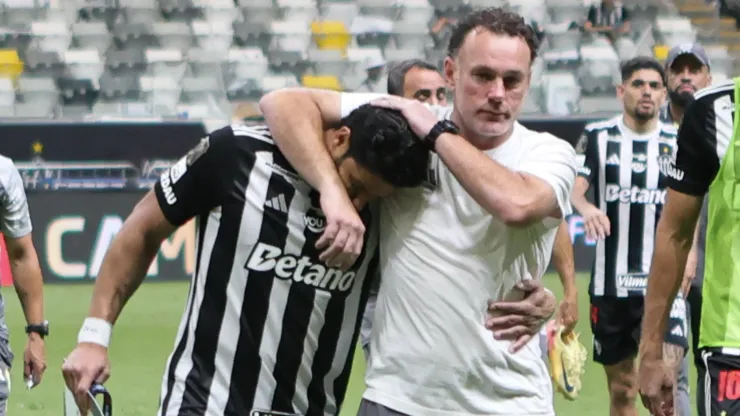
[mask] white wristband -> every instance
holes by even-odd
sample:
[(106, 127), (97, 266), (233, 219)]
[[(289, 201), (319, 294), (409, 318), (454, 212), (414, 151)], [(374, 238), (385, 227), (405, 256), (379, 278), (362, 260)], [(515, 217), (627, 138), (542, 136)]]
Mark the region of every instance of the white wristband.
[(108, 322), (102, 319), (89, 317), (84, 320), (83, 325), (78, 335), (78, 343), (92, 343), (100, 345), (107, 348), (110, 342), (112, 331), (112, 325)]

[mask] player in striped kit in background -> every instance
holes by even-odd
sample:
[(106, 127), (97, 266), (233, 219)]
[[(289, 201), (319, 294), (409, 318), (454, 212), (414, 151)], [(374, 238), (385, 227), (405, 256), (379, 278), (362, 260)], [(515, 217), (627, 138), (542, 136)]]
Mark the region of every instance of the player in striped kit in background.
[[(597, 240), (595, 260), (590, 283), (591, 325), (594, 336), (594, 360), (604, 366), (611, 400), (611, 415), (638, 415), (635, 403), (637, 390), (635, 357), (638, 351), (639, 333), (644, 307), (644, 297), (653, 249), (655, 230), (665, 200), (667, 171), (673, 158), (676, 139), (675, 127), (659, 122), (658, 112), (666, 97), (666, 77), (662, 66), (652, 58), (638, 57), (624, 63), (622, 67), (622, 84), (618, 86), (618, 94), (624, 105), (624, 113), (607, 121), (590, 124), (577, 147), (584, 160), (573, 193), (573, 206), (583, 215), (587, 236)], [(675, 301), (671, 315), (671, 324), (665, 336), (666, 365), (677, 370), (688, 347), (685, 302), (679, 295)], [(585, 195), (590, 186), (594, 188), (595, 205), (588, 202)], [(690, 415), (690, 408), (680, 409), (679, 415)], [(680, 394), (689, 394), (685, 388)]]

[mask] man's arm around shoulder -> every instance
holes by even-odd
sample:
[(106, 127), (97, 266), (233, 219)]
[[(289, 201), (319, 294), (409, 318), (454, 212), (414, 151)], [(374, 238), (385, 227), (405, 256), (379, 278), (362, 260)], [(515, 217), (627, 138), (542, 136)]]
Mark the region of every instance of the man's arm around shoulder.
[(569, 201), (576, 175), (576, 163), (575, 152), (572, 146), (566, 142), (551, 135), (543, 135), (529, 136), (523, 140), (541, 140), (542, 142), (532, 148), (516, 168), (512, 170), (493, 160), (460, 136), (449, 134), (442, 134), (437, 141), (436, 149), (440, 157), (472, 197), (487, 210), (500, 218), (509, 226), (524, 227), (550, 217), (563, 218), (570, 213), (570, 205)]

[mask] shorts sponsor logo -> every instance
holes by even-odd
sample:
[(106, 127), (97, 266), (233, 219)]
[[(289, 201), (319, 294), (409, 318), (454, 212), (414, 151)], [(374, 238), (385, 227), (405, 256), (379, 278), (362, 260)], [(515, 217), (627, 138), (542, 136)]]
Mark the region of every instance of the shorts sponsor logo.
[(622, 188), (618, 185), (610, 184), (605, 187), (605, 202), (617, 202), (631, 204), (664, 204), (666, 197), (666, 190), (640, 188), (636, 186), (629, 188)]
[(632, 291), (639, 290), (645, 290), (647, 287), (647, 282), (648, 278), (647, 274), (622, 274), (617, 276), (617, 287), (620, 288)]
[(344, 292), (351, 290), (356, 275), (354, 271), (343, 272), (338, 269), (330, 268), (324, 265), (313, 263), (312, 259), (307, 256), (297, 256), (283, 253), (282, 249), (265, 243), (260, 242), (254, 248), (247, 261), (245, 268), (257, 272), (273, 272), (276, 277), (283, 280), (289, 280), (311, 286), (321, 290)]

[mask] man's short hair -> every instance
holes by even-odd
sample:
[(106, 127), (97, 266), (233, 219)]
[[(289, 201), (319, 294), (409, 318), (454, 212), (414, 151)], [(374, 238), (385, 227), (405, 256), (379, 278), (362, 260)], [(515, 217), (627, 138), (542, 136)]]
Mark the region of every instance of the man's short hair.
[(467, 35), (473, 30), (479, 27), (483, 28), (497, 35), (505, 35), (513, 37), (520, 37), (524, 39), (529, 47), (530, 51), (530, 59), (532, 63), (537, 56), (539, 45), (538, 37), (532, 27), (517, 13), (511, 12), (499, 7), (493, 7), (474, 11), (468, 14), (457, 23), (452, 32), (448, 47), (448, 55), (451, 57), (456, 57)]
[(650, 57), (638, 56), (622, 63), (621, 68), (622, 83), (631, 78), (634, 73), (638, 71), (647, 69), (656, 71), (659, 74), (664, 85), (667, 83), (665, 71), (662, 65), (656, 60)]
[(340, 124), (347, 127), (351, 130), (349, 147), (346, 156), (354, 158), (356, 162), (395, 187), (415, 187), (420, 185), (426, 177), (429, 154), (429, 148), (414, 133), (406, 120), (399, 111), (387, 109), (366, 104), (351, 112), (348, 116), (341, 120)]
[(406, 74), (412, 69), (416, 68), (438, 72), (438, 68), (428, 62), (418, 59), (410, 59), (394, 63), (390, 68), (387, 83), (387, 90), (388, 94), (399, 96), (403, 96)]

